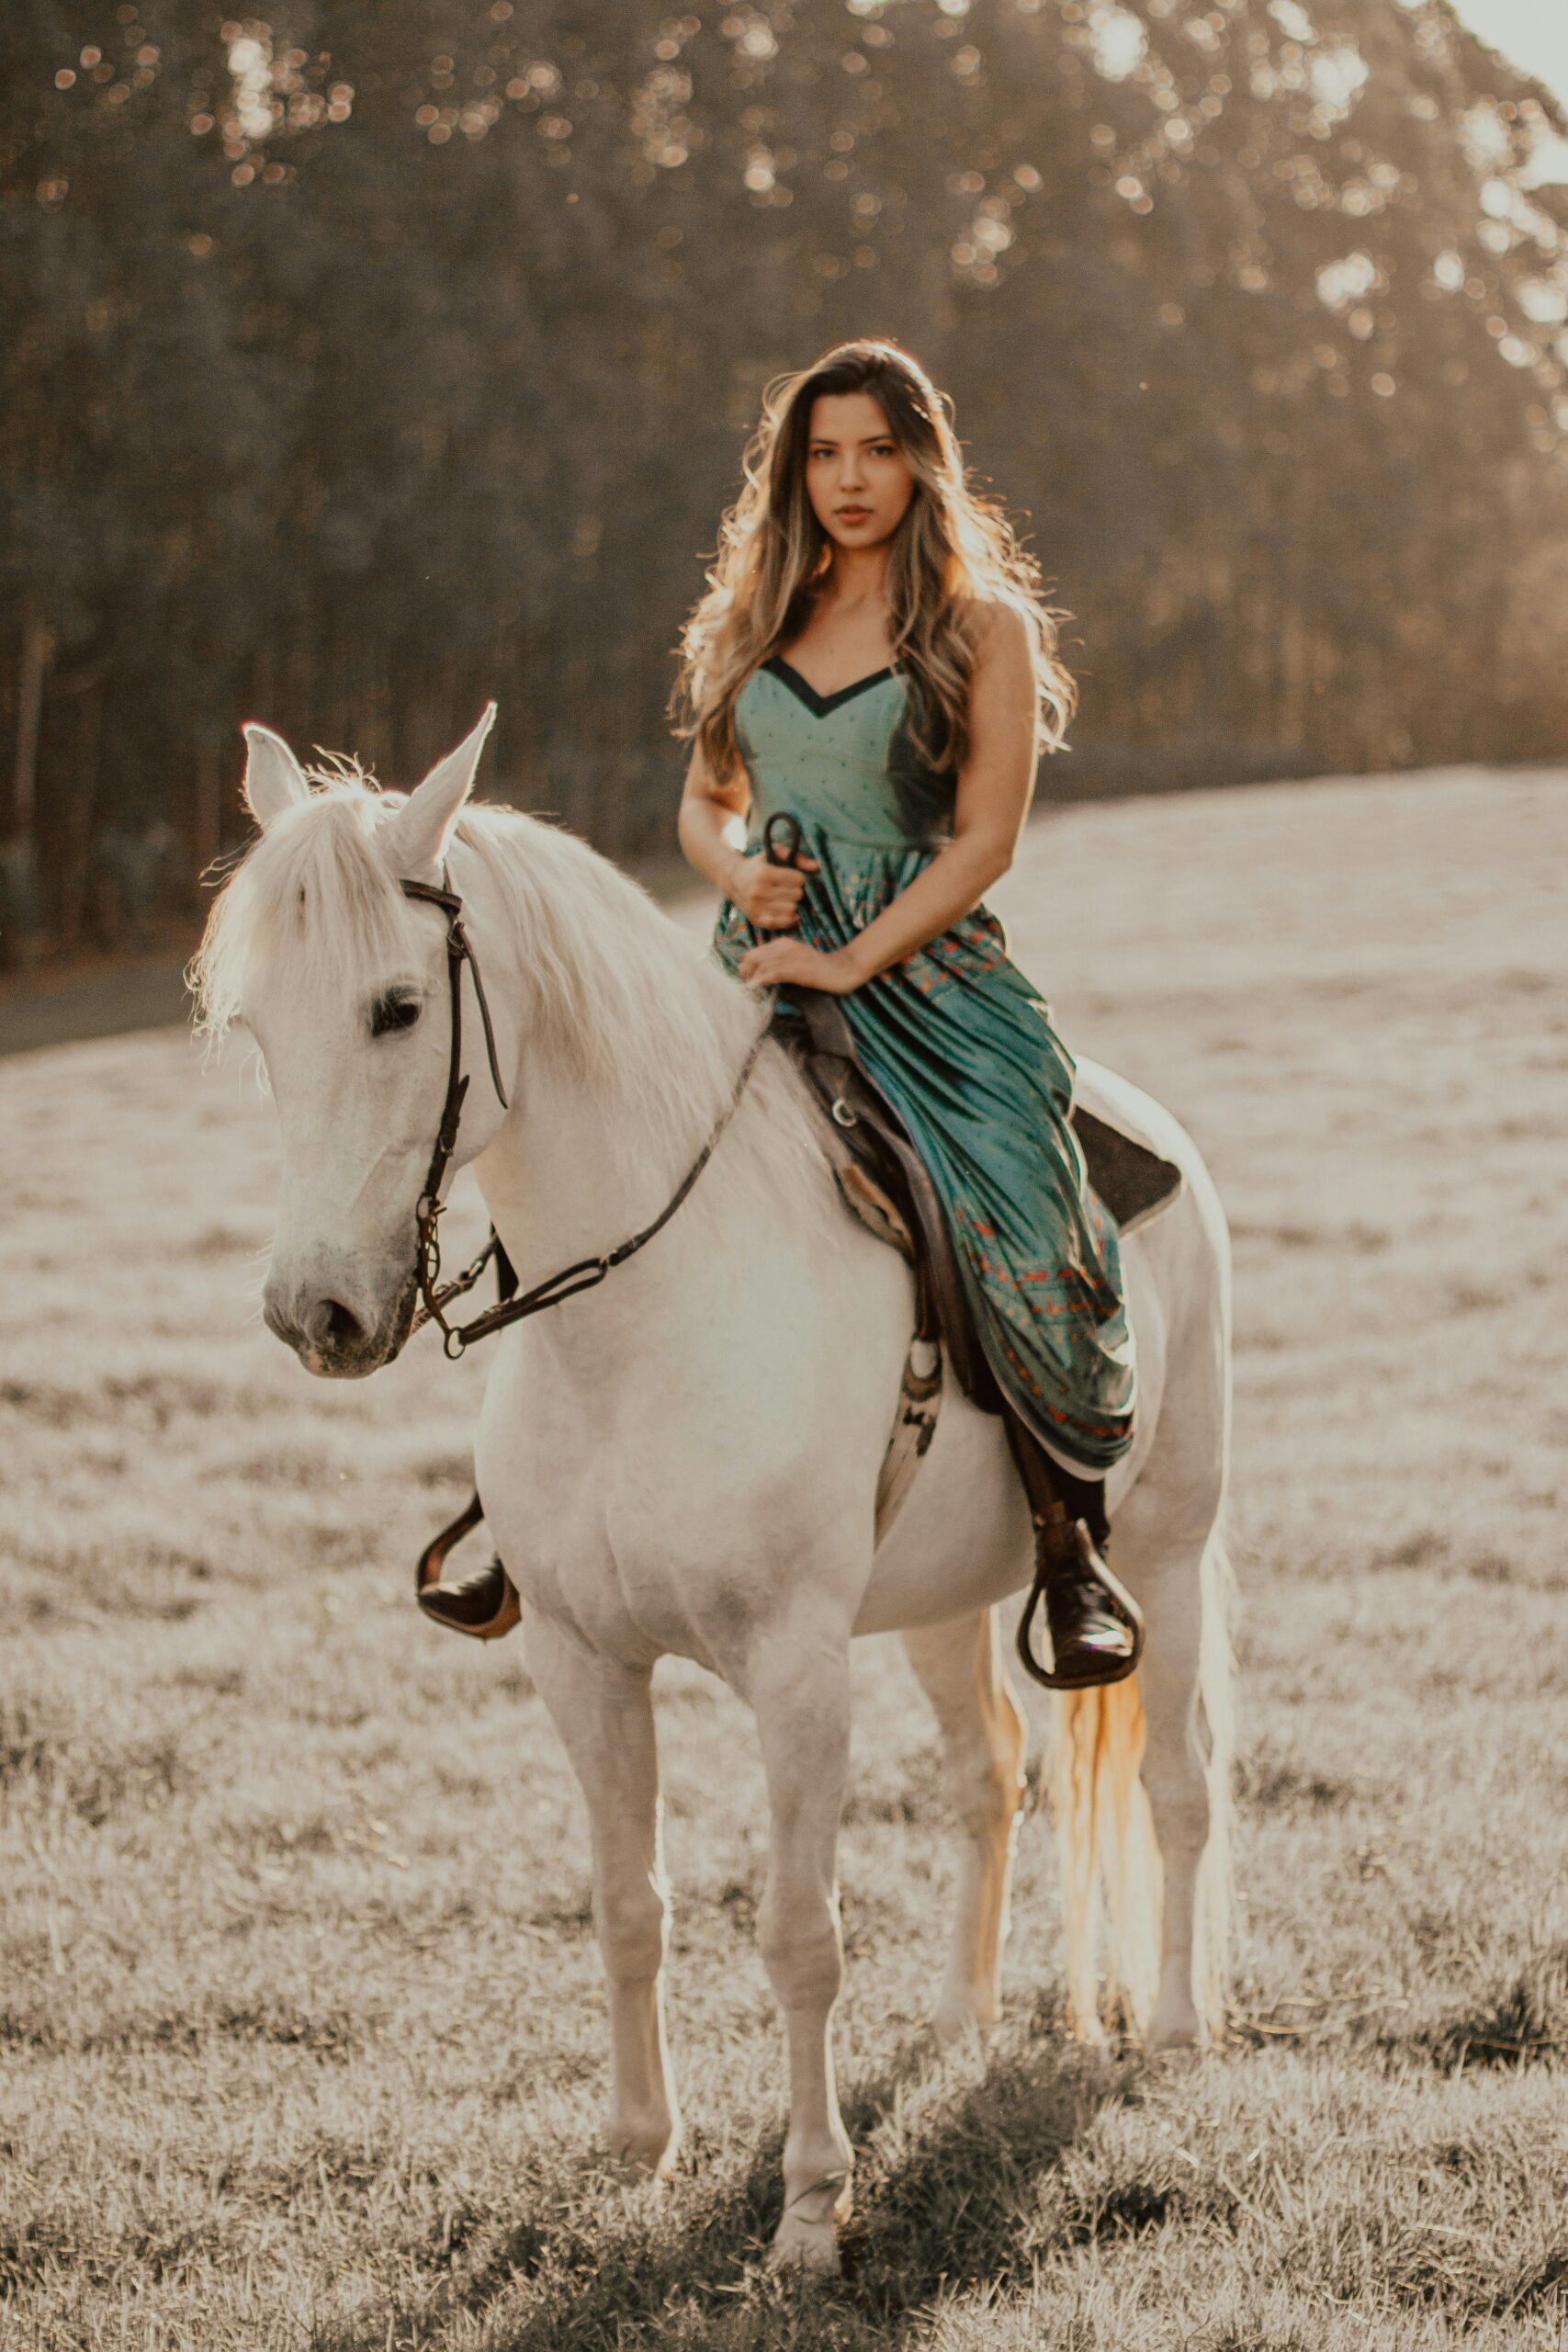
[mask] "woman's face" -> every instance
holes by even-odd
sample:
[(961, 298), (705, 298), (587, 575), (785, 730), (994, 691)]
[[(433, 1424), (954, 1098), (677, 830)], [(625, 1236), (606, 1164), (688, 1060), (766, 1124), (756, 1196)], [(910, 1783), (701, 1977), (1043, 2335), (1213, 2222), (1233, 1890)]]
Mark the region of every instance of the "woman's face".
[(915, 492), (916, 478), (889, 428), (882, 406), (870, 392), (818, 395), (812, 402), (806, 463), (806, 483), (813, 512), (830, 540), (848, 548), (867, 548), (886, 542), (897, 528)]

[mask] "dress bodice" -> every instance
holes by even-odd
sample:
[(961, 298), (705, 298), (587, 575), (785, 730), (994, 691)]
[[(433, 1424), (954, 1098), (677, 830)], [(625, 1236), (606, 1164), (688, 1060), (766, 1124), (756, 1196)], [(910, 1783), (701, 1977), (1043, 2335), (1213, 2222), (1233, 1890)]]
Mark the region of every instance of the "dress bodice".
[(751, 675), (738, 697), (735, 713), (738, 741), (752, 785), (751, 836), (756, 841), (770, 815), (787, 809), (812, 832), (863, 846), (901, 850), (935, 848), (950, 838), (957, 771), (934, 771), (922, 760), (909, 734), (907, 676), (888, 668), (862, 678), (832, 695), (819, 695), (791, 665), (775, 656)]

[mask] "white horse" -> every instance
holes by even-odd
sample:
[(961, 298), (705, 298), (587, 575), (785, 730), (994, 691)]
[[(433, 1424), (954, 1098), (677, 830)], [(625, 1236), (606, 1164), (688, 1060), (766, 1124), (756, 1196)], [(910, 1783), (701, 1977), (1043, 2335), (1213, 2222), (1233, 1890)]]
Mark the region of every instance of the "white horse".
[[(698, 1660), (754, 1710), (771, 1809), (771, 1848), (759, 1942), (787, 2025), (791, 2102), (776, 2258), (832, 2269), (853, 2163), (836, 2097), (829, 2024), (842, 1973), (835, 1856), (850, 1744), (850, 1642), (897, 1628), (937, 1718), (964, 1847), (957, 1920), (934, 2021), (944, 2040), (994, 2023), (1025, 1732), (1001, 1664), (996, 1607), (1031, 1580), (1032, 1527), (999, 1422), (950, 1394), (907, 1503), (879, 1547), (873, 1506), (913, 1321), (908, 1266), (844, 1211), (803, 1080), (769, 1043), (706, 1170), (660, 1237), (595, 1289), (501, 1335), (491, 1369), (475, 1452), (486, 1517), (524, 1602), (530, 1668), (581, 1781), (592, 1827), (595, 1921), (609, 1983), (615, 2076), (608, 2138), (620, 2157), (667, 2170), (680, 2136), (660, 1992), (668, 1928), (650, 1672), (664, 1653)], [(209, 1034), (243, 1015), (265, 1057), (286, 1162), (265, 1317), (314, 1374), (362, 1377), (395, 1357), (412, 1323), (415, 1212), (447, 1080), (447, 976), (444, 917), (399, 886), (450, 874), (486, 985), (509, 1110), (491, 1089), (470, 993), (458, 1164), (468, 1163), (524, 1284), (637, 1231), (663, 1206), (728, 1105), (767, 1007), (707, 959), (635, 884), (574, 837), (511, 811), (466, 806), (491, 712), (406, 800), (344, 770), (308, 778), (278, 736), (250, 727), (246, 797), (263, 831), (216, 904), (194, 975)], [(1052, 1791), (1062, 1855), (1069, 1998), (1077, 2031), (1099, 2034), (1102, 2000), (1158, 2046), (1200, 2041), (1220, 2018), (1227, 1950), (1230, 1678), (1221, 1520), (1229, 1431), (1227, 1232), (1213, 1185), (1190, 1137), (1146, 1095), (1085, 1060), (1082, 1099), (1183, 1168), (1183, 1192), (1123, 1247), (1141, 1385), (1136, 1443), (1111, 1480), (1116, 1566), (1146, 1612), (1148, 1646), (1137, 1679), (1058, 1699)]]

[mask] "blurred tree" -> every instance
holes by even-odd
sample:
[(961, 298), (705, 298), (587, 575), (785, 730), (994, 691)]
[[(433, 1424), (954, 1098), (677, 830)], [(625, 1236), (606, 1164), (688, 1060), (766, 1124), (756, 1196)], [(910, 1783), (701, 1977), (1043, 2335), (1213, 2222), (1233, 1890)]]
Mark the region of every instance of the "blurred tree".
[(673, 647), (767, 377), (856, 332), (895, 334), (953, 390), (976, 463), (1032, 524), (1084, 683), (1074, 751), (1045, 787), (1106, 789), (1562, 750), (1568, 721), (1567, 190), (1530, 187), (1531, 150), (1562, 119), (1547, 94), (1480, 46), (1441, 0), (795, 0), (672, 14), (666, 0), (276, 0), (270, 17), (223, 21), (186, 0), (29, 0), (0, 17), (0, 242), (13, 331), (1, 355), (0, 724), (6, 731), (0, 952), (26, 899), (69, 938), (105, 889), (129, 904), (125, 842), (172, 824), (189, 876), (237, 831), (235, 725), (261, 714), (301, 742), (351, 746), (406, 782), (496, 693), (504, 786), (625, 853), (666, 845), (681, 763), (662, 718)]

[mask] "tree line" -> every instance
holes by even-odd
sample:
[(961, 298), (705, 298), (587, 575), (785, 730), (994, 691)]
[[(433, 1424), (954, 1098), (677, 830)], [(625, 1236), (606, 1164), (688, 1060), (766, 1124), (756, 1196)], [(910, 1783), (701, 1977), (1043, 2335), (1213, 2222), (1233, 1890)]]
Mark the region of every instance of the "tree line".
[(952, 392), (975, 470), (1021, 514), (1066, 624), (1081, 711), (1043, 792), (1097, 791), (1560, 752), (1568, 731), (1568, 188), (1531, 186), (1531, 154), (1561, 111), (1428, 0), (273, 0), (268, 17), (228, 18), (189, 0), (22, 0), (0, 20), (0, 242), (7, 290), (0, 482), (0, 954), (101, 932), (182, 893), (242, 833), (237, 723), (252, 716), (409, 783), (494, 694), (502, 707), (491, 786), (633, 857), (669, 846), (682, 759), (665, 716), (677, 628), (699, 586), (764, 380), (851, 334), (896, 334)]

